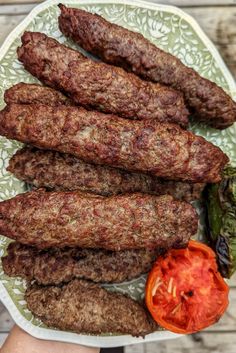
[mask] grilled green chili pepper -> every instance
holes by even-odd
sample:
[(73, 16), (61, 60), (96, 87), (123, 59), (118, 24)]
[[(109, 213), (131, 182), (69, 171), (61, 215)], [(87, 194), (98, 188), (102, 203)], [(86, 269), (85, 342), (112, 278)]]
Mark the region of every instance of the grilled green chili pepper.
[(207, 231), (210, 242), (216, 253), (218, 259), (219, 269), (222, 275), (227, 278), (230, 278), (236, 269), (236, 168), (229, 166), (224, 171), (223, 177), (221, 182), (217, 184), (209, 184), (206, 189), (207, 222)]

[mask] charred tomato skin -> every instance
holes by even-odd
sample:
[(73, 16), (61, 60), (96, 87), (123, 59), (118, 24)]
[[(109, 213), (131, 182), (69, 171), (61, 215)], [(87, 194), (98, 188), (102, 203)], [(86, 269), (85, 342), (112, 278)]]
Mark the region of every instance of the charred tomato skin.
[(228, 298), (229, 288), (218, 271), (216, 259), (216, 254), (207, 245), (191, 240), (186, 249), (172, 249), (163, 257), (158, 258), (149, 274), (146, 285), (145, 299), (147, 307), (155, 321), (164, 328), (175, 333), (188, 334), (199, 331), (213, 324), (218, 321), (225, 311), (228, 305)]

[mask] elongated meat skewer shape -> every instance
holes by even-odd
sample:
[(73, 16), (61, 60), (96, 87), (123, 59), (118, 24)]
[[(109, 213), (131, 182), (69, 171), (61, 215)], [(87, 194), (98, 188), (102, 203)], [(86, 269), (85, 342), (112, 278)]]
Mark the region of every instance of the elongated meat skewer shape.
[(127, 296), (120, 293), (110, 292), (93, 283), (82, 280), (75, 280), (61, 287), (51, 286), (44, 287), (35, 285), (29, 286), (26, 292), (25, 297), (29, 310), (43, 321), (46, 325), (64, 330), (69, 330), (78, 333), (92, 334), (113, 333), (130, 334), (134, 336), (143, 336), (157, 330), (157, 326), (142, 305)]
[(229, 158), (217, 147), (200, 137), (173, 124), (163, 124), (152, 121), (132, 121), (93, 111), (87, 111), (82, 108), (61, 106), (57, 107), (52, 107), (44, 105), (30, 105), (12, 104), (7, 106), (0, 113), (0, 134), (9, 138), (33, 145), (40, 148), (49, 149), (71, 154), (87, 162), (98, 164), (103, 164), (118, 168), (149, 173), (164, 178), (178, 180), (187, 180), (193, 182), (218, 182), (221, 178), (221, 172)]
[(35, 246), (39, 248), (64, 247), (102, 248), (115, 251), (128, 249), (157, 248), (168, 249), (172, 247), (182, 247), (186, 245), (190, 237), (197, 232), (198, 218), (195, 210), (189, 203), (173, 200), (172, 196), (155, 196), (140, 194), (123, 195), (108, 197), (98, 196), (76, 192), (46, 192), (39, 190), (18, 195), (12, 199), (0, 202), (0, 233), (24, 244)]
[(195, 114), (197, 119), (211, 126), (220, 129), (224, 129), (233, 124), (236, 120), (236, 104), (227, 93), (213, 82), (202, 77), (194, 70), (184, 65), (179, 59), (157, 47), (145, 38), (140, 33), (136, 33), (117, 25), (109, 22), (97, 15), (79, 9), (69, 8), (63, 5), (59, 5), (61, 12), (59, 19), (59, 25), (60, 29), (67, 37), (71, 38), (83, 48), (91, 53), (98, 56), (107, 63), (123, 67), (131, 71), (145, 79), (167, 85), (183, 92), (186, 101)]
[(4, 99), (7, 104), (13, 103), (24, 104), (43, 104), (53, 106), (67, 105), (68, 106), (75, 106), (76, 104), (70, 99), (63, 94), (61, 92), (51, 88), (37, 84), (30, 84), (21, 82), (6, 90), (4, 95)]
[[(45, 187), (51, 190), (79, 190), (107, 196), (115, 194), (130, 192), (138, 192), (149, 193), (158, 195), (169, 194), (178, 199), (188, 201), (199, 199), (205, 184), (199, 183), (178, 182), (165, 180), (145, 174), (129, 172), (113, 168), (86, 163), (73, 156), (52, 151), (43, 151), (36, 148), (32, 148), (28, 147), (18, 151), (11, 159), (7, 169), (11, 172), (18, 178), (37, 187)], [(63, 105), (75, 105), (72, 101), (56, 90), (36, 84), (18, 83), (5, 91), (4, 99), (7, 104), (13, 103), (32, 104), (39, 103), (52, 106)]]
[(116, 114), (128, 119), (151, 120), (156, 120), (160, 122), (170, 122), (179, 124), (185, 128), (188, 123), (188, 112), (185, 106), (182, 94), (168, 87), (144, 81), (135, 75), (127, 72), (120, 68), (99, 62), (95, 62), (85, 57), (81, 53), (61, 44), (52, 38), (48, 37), (44, 34), (35, 32), (25, 32), (22, 38), (22, 45), (18, 50), (18, 57), (28, 71), (50, 87), (58, 89), (66, 93), (78, 104), (82, 105), (86, 108), (99, 110), (108, 113)]
[(13, 277), (19, 276), (29, 281), (36, 280), (38, 284), (46, 285), (53, 284), (58, 285), (65, 282), (68, 282), (76, 278), (81, 278), (91, 280), (95, 282), (109, 283), (120, 282), (133, 279), (149, 271), (157, 257), (161, 253), (161, 249), (144, 249), (138, 250), (110, 251), (99, 249), (80, 249), (82, 248), (38, 250), (37, 248), (14, 242), (9, 244), (7, 251), (9, 253), (2, 260), (3, 269), (6, 274)]
[(87, 163), (71, 155), (59, 153), (54, 151), (42, 150), (32, 147), (26, 147), (16, 152), (10, 160), (7, 170), (11, 172), (18, 178), (39, 188), (45, 188), (56, 191), (68, 191), (79, 190), (105, 196), (107, 196), (125, 193), (139, 192), (158, 195), (168, 194), (179, 200), (192, 201), (200, 198), (205, 184), (201, 183), (193, 183), (164, 180), (154, 176), (145, 174), (130, 172), (115, 168)]

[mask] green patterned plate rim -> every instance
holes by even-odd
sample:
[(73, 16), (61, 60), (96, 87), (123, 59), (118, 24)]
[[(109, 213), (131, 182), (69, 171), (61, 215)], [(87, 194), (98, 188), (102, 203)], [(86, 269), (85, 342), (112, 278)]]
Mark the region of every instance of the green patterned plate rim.
[[(236, 86), (234, 80), (213, 44), (206, 36), (193, 18), (179, 9), (172, 6), (149, 3), (137, 0), (128, 1), (116, 0), (67, 0), (62, 2), (68, 5), (82, 8), (101, 15), (112, 22), (116, 23), (135, 31), (139, 31), (156, 45), (180, 58), (185, 64), (192, 67), (205, 77), (214, 81), (229, 93), (232, 97), (236, 98)], [(10, 278), (4, 274), (0, 262), (0, 298), (6, 306), (16, 323), (23, 329), (37, 338), (68, 342), (97, 347), (113, 347), (175, 338), (180, 336), (167, 331), (158, 331), (143, 338), (137, 338), (126, 335), (105, 335), (99, 336), (83, 335), (51, 329), (45, 326), (28, 311), (24, 300), (25, 282), (18, 278)], [(0, 51), (0, 108), (4, 107), (3, 95), (5, 90), (14, 84), (21, 81), (32, 83), (38, 81), (26, 72), (17, 60), (16, 49), (20, 42), (21, 33), (27, 30), (43, 32), (72, 47), (77, 48), (71, 41), (66, 39), (59, 31), (57, 21), (58, 10), (57, 5), (60, 1), (56, 0), (49, 0), (34, 8), (24, 21), (13, 30), (4, 43)], [(6, 169), (10, 157), (22, 144), (0, 137), (0, 200), (7, 199), (27, 190), (27, 186), (8, 173)], [(223, 149), (229, 156), (232, 164), (236, 165), (236, 124), (222, 132), (193, 123), (191, 129)], [(117, 285), (105, 286), (109, 289), (127, 293), (136, 299), (142, 299), (145, 283), (145, 275), (135, 280)], [(203, 239), (204, 228), (203, 211), (197, 204), (201, 220), (199, 226), (199, 231), (195, 238)], [(10, 240), (0, 235), (0, 257), (5, 254)]]

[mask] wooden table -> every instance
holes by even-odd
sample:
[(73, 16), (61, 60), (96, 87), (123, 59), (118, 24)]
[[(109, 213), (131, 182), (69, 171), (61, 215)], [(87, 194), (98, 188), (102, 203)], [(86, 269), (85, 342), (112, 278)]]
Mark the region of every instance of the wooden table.
[[(191, 349), (191, 353), (236, 353), (236, 275), (230, 282), (231, 287), (230, 298), (230, 305), (228, 310), (221, 321), (215, 325), (200, 333), (194, 335), (182, 337), (177, 340), (127, 347), (125, 350), (126, 353), (188, 353)], [(236, 0), (222, 1), (218, 0), (160, 0), (159, 3), (166, 3), (179, 6), (195, 18), (206, 33), (215, 44), (219, 50), (225, 61), (235, 78), (236, 78)], [(7, 35), (18, 23), (22, 21), (32, 8), (42, 1), (24, 0), (0, 0), (0, 46)], [(13, 324), (12, 320), (2, 304), (0, 304), (0, 342), (3, 342)]]

